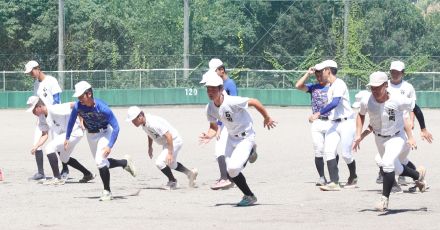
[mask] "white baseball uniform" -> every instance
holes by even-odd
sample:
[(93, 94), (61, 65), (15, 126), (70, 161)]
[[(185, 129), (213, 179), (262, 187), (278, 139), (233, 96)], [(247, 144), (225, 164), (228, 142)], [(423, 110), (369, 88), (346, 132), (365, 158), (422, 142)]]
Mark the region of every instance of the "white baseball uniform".
[(370, 120), (370, 126), (372, 127), (375, 138), (376, 145), (381, 158), (380, 166), (383, 167), (384, 172), (391, 172), (395, 171), (398, 176), (403, 172), (403, 167), (399, 160), (399, 156), (406, 147), (406, 140), (407, 140), (404, 129), (404, 115), (405, 110), (411, 109), (412, 100), (395, 93), (389, 93), (389, 99), (383, 103), (378, 103), (373, 96), (365, 97), (361, 100), (359, 114), (364, 115), (368, 113)]
[[(409, 109), (404, 111), (404, 115), (403, 113), (405, 119), (410, 119), (410, 112), (412, 112), (415, 106), (416, 102), (416, 95), (414, 87), (409, 83), (407, 81), (401, 80), (403, 81), (399, 84), (395, 85), (390, 82), (392, 81), (388, 81), (388, 89), (387, 89), (390, 93), (399, 94), (410, 99), (411, 103), (411, 105)], [(409, 161), (408, 157), (410, 150), (408, 146), (402, 153), (402, 154), (398, 156), (402, 164), (406, 165)]]
[(183, 141), (181, 137), (175, 128), (169, 124), (169, 122), (159, 116), (155, 116), (150, 114), (146, 114), (146, 124), (142, 128), (153, 141), (160, 145), (162, 145), (163, 149), (160, 154), (156, 159), (156, 165), (160, 170), (164, 169), (167, 165), (166, 160), (168, 153), (168, 145), (167, 140), (165, 135), (168, 131), (170, 133), (173, 139), (173, 162), (169, 165), (171, 169), (176, 169), (178, 164), (177, 163), (177, 157), (183, 145)]
[(67, 163), (73, 150), (75, 146), (81, 139), (83, 135), (83, 132), (79, 125), (78, 119), (76, 122), (71, 135), (69, 147), (67, 150), (64, 150), (65, 135), (71, 111), (70, 103), (51, 105), (46, 106), (48, 115), (46, 116), (43, 115), (39, 116), (39, 129), (42, 131), (51, 131), (53, 136), (52, 140), (47, 144), (46, 149), (46, 154), (51, 153), (60, 152), (60, 158), (63, 163)]
[[(49, 75), (45, 75), (45, 79), (41, 82), (37, 80), (34, 81), (34, 88), (33, 93), (35, 96), (39, 96), (44, 101), (46, 105), (52, 105), (54, 102), (53, 94), (61, 93), (62, 91), (58, 83), (57, 79)], [(37, 124), (37, 126), (34, 131), (34, 140), (33, 144), (35, 145), (38, 141), (40, 138), (42, 134), (42, 133)], [(41, 146), (40, 148), (37, 150), (41, 150)]]
[[(219, 156), (224, 156), (228, 137), (228, 131), (226, 127), (222, 124), (218, 127), (221, 128), (219, 140), (218, 138), (215, 145), (215, 154), (216, 158), (221, 157)], [(223, 95), (228, 95), (225, 89), (223, 92)]]
[(255, 143), (255, 133), (252, 127), (253, 123), (252, 119), (248, 111), (247, 112), (249, 98), (245, 97), (233, 96), (224, 95), (223, 103), (218, 108), (212, 101), (206, 106), (208, 122), (215, 123), (219, 119), (228, 130), (228, 135), (225, 152), (225, 159), (229, 176), (233, 178), (239, 175), (248, 159), (252, 148)]
[(353, 118), (353, 112), (351, 107), (348, 88), (343, 80), (337, 78), (331, 85), (327, 93), (328, 103), (329, 103), (336, 97), (341, 97), (340, 101), (336, 107), (332, 109), (328, 118), (332, 123), (325, 136), (325, 145), (324, 149), (325, 155), (327, 161), (335, 159), (338, 146), (340, 142), (341, 152), (342, 156), (347, 164), (352, 163), (354, 159), (351, 148), (355, 133), (355, 121)]

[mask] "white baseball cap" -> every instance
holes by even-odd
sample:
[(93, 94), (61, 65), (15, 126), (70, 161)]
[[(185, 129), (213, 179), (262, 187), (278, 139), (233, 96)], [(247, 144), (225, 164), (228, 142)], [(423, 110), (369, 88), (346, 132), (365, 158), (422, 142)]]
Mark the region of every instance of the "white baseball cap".
[(371, 93), (367, 90), (361, 90), (363, 91), (359, 91), (355, 96), (355, 101), (352, 105), (352, 107), (358, 109), (356, 108), (360, 108), (360, 103), (363, 98), (369, 96)]
[(217, 58), (214, 58), (210, 60), (209, 63), (209, 68), (210, 70), (214, 70), (214, 71), (219, 67), (224, 65), (222, 61), (221, 60)]
[(136, 106), (132, 106), (128, 109), (126, 121), (129, 122), (133, 121), (138, 115), (142, 112), (140, 108)]
[(207, 78), (211, 75), (212, 77), (214, 73), (215, 75), (219, 76), (214, 72), (216, 71), (209, 69), (211, 70), (209, 70), (203, 74), (202, 79), (200, 82), (200, 84), (202, 84), (207, 83), (205, 82), (209, 79)]
[(37, 96), (30, 96), (27, 101), (28, 109), (27, 108), (26, 112), (32, 112), (38, 102), (40, 98)]
[(217, 75), (218, 74), (213, 71), (209, 71), (206, 73), (206, 77), (205, 86), (218, 86), (223, 85), (223, 79)]
[(399, 61), (393, 61), (392, 63), (391, 61), (390, 70), (396, 70), (401, 72), (401, 71), (405, 69), (405, 64), (403, 62)]
[(78, 97), (82, 95), (85, 91), (91, 88), (92, 88), (90, 84), (88, 82), (84, 81), (81, 81), (76, 84), (75, 85), (75, 91), (72, 97)]
[(36, 67), (40, 65), (36, 62), (37, 61), (32, 60), (30, 61), (25, 65), (25, 69), (24, 73), (28, 74), (29, 73)]
[(375, 87), (379, 86), (388, 81), (388, 77), (386, 73), (385, 72), (377, 71), (379, 72), (375, 72), (370, 75), (369, 78), (370, 79), (368, 84), (367, 85), (367, 86), (371, 86)]
[(336, 62), (332, 60), (326, 60), (316, 65), (315, 66), (315, 70), (318, 70), (319, 71), (325, 68), (329, 67), (334, 68), (338, 68)]

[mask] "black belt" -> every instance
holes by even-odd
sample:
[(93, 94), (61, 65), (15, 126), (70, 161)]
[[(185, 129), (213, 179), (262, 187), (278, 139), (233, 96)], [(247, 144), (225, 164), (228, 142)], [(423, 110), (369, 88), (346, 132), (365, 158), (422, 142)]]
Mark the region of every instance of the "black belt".
[(245, 137), (247, 134), (247, 132), (242, 132), (242, 133), (234, 135), (236, 137)]
[(339, 118), (331, 121), (338, 122), (344, 121), (349, 119), (346, 117), (344, 118)]
[(330, 119), (329, 118), (325, 116), (319, 116), (319, 118), (318, 119), (326, 121)]
[(88, 130), (88, 133), (98, 133), (107, 129), (107, 127), (103, 128), (94, 130)]
[(400, 131), (398, 131), (395, 133), (391, 135), (382, 135), (373, 131), (374, 134), (378, 136), (383, 138), (387, 138), (392, 137), (400, 133)]

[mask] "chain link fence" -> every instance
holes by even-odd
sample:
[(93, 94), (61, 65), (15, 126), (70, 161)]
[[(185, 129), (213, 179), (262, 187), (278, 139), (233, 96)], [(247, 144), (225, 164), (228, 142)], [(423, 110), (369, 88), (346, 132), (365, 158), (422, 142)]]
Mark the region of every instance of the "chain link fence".
[[(135, 70), (81, 70), (59, 71), (45, 71), (46, 74), (54, 76), (66, 90), (73, 89), (75, 84), (81, 80), (85, 80), (91, 83), (94, 88), (109, 89), (171, 88), (195, 88), (200, 87), (199, 82), (206, 69), (137, 69)], [(230, 69), (228, 72), (230, 77), (235, 80), (236, 84), (240, 88), (279, 89), (289, 89), (294, 88), (295, 83), (306, 71), (288, 70), (260, 70), (238, 69)], [(1, 90), (6, 91), (29, 91), (33, 89), (33, 79), (22, 72), (10, 71), (2, 71), (0, 74), (0, 82)], [(440, 72), (414, 72), (405, 74), (405, 79), (412, 84), (417, 91), (440, 91)], [(368, 76), (356, 77), (344, 76), (343, 72), (338, 75), (347, 83), (349, 89), (365, 89), (365, 85), (367, 84)], [(313, 81), (313, 76), (308, 80)]]

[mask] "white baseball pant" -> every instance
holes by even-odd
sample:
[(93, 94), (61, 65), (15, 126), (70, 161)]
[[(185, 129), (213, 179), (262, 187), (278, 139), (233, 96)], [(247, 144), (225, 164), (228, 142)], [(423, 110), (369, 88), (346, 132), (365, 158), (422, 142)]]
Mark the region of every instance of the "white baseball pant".
[[(406, 145), (406, 138), (405, 133), (401, 132), (395, 136), (389, 137), (380, 137), (375, 134), (375, 140), (376, 144), (380, 157), (379, 166), (383, 167), (383, 172), (391, 172), (395, 171), (396, 175), (400, 175), (403, 171), (403, 166), (399, 160), (399, 156), (402, 152)], [(377, 156), (375, 161), (378, 162)]]
[(355, 120), (351, 118), (339, 122), (331, 121), (331, 126), (328, 130), (325, 136), (324, 152), (326, 161), (328, 161), (336, 158), (337, 150), (340, 142), (341, 154), (345, 162), (348, 164), (352, 163), (354, 159), (352, 152), (352, 145), (354, 138), (356, 126), (355, 128)]
[(111, 137), (112, 132), (113, 130), (110, 125), (109, 126), (108, 124), (107, 129), (101, 130), (97, 133), (88, 133), (87, 131), (87, 138), (90, 149), (93, 157), (98, 168), (109, 167), (110, 164), (106, 157), (103, 156), (103, 148), (107, 146)]
[(69, 140), (69, 145), (67, 150), (64, 149), (64, 143), (66, 135), (65, 133), (60, 133), (62, 134), (54, 134), (53, 138), (46, 146), (45, 150), (46, 154), (48, 154), (56, 152), (60, 152), (60, 158), (63, 163), (67, 163), (69, 159), (71, 154), (73, 151), (75, 147), (79, 142), (81, 140), (82, 136), (71, 136)]
[[(174, 140), (173, 141), (173, 150), (174, 148), (173, 155), (173, 160), (169, 166), (172, 169), (176, 169), (177, 167), (177, 157), (183, 145), (183, 140), (179, 138)], [(163, 145), (163, 149), (157, 158), (155, 162), (156, 166), (161, 170), (165, 168), (167, 165), (166, 158), (168, 154), (168, 145)]]
[(251, 150), (255, 144), (255, 132), (252, 130), (247, 132), (245, 136), (239, 136), (237, 137), (230, 134), (228, 137), (225, 152), (225, 159), (229, 176), (233, 178), (239, 175), (239, 173), (243, 170), (244, 166), (248, 159), (250, 154)]
[(312, 139), (314, 149), (315, 157), (324, 157), (324, 151), (325, 135), (331, 125), (331, 121), (325, 121), (320, 119), (316, 119), (311, 125), (311, 129)]
[(226, 145), (228, 137), (228, 131), (226, 127), (224, 126), (223, 125), (219, 139), (216, 141), (215, 148), (215, 154), (216, 158), (221, 157), (219, 156), (224, 156), (225, 154)]

